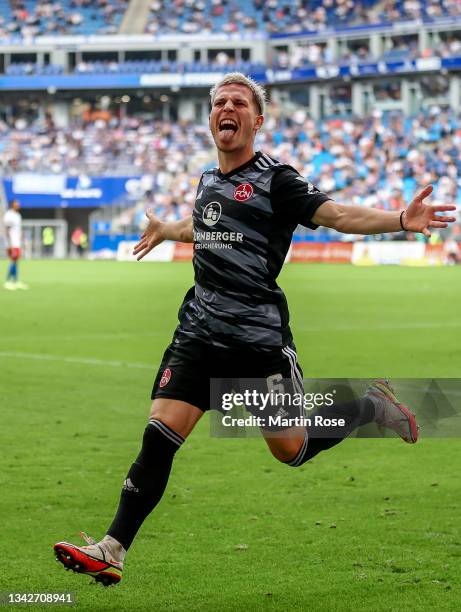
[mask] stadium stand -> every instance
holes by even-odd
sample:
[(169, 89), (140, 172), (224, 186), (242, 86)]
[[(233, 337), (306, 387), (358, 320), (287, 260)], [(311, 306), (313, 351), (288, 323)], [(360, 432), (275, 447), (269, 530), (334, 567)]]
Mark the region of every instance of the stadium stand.
[[(81, 75), (88, 74), (157, 74), (220, 73), (224, 71), (238, 71), (248, 74), (264, 72), (268, 66), (276, 70), (293, 69), (299, 68), (304, 69), (332, 65), (345, 65), (382, 60), (390, 62), (396, 62), (433, 56), (445, 58), (461, 54), (461, 45), (459, 41), (455, 41), (450, 44), (442, 45), (436, 50), (427, 50), (420, 52), (415, 48), (408, 47), (386, 52), (377, 57), (372, 56), (365, 48), (356, 53), (352, 52), (343, 53), (337, 59), (333, 59), (325, 46), (314, 44), (296, 47), (290, 54), (285, 51), (275, 51), (272, 56), (272, 61), (267, 65), (262, 62), (239, 61), (229, 58), (224, 62), (183, 62), (168, 60), (136, 60), (119, 62), (111, 60), (82, 61), (78, 63), (72, 73)], [(5, 74), (12, 76), (37, 75), (59, 75), (65, 73), (64, 66), (53, 64), (43, 64), (28, 62), (12, 62), (5, 69)]]
[[(321, 31), (327, 27), (348, 26), (379, 23), (394, 23), (399, 21), (420, 19), (428, 22), (445, 17), (457, 17), (461, 15), (461, 4), (455, 0), (365, 0), (358, 2), (351, 0), (298, 0), (290, 3), (280, 0), (178, 0), (171, 2), (164, 0), (152, 0), (141, 21), (146, 32), (152, 34), (184, 33), (188, 34), (260, 32), (264, 31), (270, 34)], [(57, 3), (50, 0), (0, 0), (0, 35), (18, 35), (26, 38), (40, 35), (118, 33), (130, 0), (61, 0)], [(134, 17), (126, 21), (123, 30), (134, 34), (141, 27)]]
[(347, 23), (367, 23), (378, 20), (378, 15), (374, 10), (374, 0), (366, 0), (362, 3), (357, 3), (350, 0), (327, 0), (322, 2), (318, 0), (301, 1), (288, 3), (277, 0), (244, 2), (232, 2), (213, 0), (209, 1), (201, 0), (175, 3), (174, 10), (170, 10), (170, 4), (164, 0), (152, 0), (150, 18), (146, 28), (147, 33), (176, 32), (194, 33), (205, 30), (232, 33), (246, 31), (264, 30), (269, 33), (311, 31), (320, 30), (326, 26)]
[(230, 70), (237, 70), (248, 74), (254, 72), (263, 71), (267, 68), (265, 64), (256, 62), (235, 62), (230, 60), (226, 63), (212, 62), (207, 63), (195, 62), (189, 62), (183, 63), (174, 61), (136, 60), (138, 61), (114, 62), (81, 62), (76, 67), (75, 72), (80, 74), (103, 73), (148, 73), (152, 74), (167, 73), (186, 73), (193, 72), (197, 73), (204, 72), (222, 72), (223, 69)]
[(6, 74), (12, 76), (41, 75), (57, 75), (63, 73), (63, 67), (59, 65), (47, 64), (43, 65), (27, 62), (17, 62), (9, 64), (5, 71)]
[(246, 31), (259, 31), (264, 30), (269, 33), (289, 33), (319, 31), (328, 26), (355, 25), (377, 23), (389, 23), (406, 19), (418, 19), (432, 20), (446, 15), (452, 17), (461, 15), (461, 8), (457, 0), (388, 0), (384, 2), (369, 0), (358, 2), (351, 0), (299, 0), (295, 2), (286, 2), (278, 0), (255, 0), (251, 2), (218, 0), (191, 0), (187, 2), (177, 1), (171, 11), (171, 4), (165, 0), (153, 0), (146, 31), (150, 33), (170, 33), (174, 32), (193, 33), (208, 31), (232, 33)]
[(461, 15), (461, 8), (460, 3), (455, 0), (385, 0), (379, 15), (381, 21), (407, 20), (422, 19), (427, 21), (446, 16), (454, 17)]
[[(399, 210), (421, 184), (434, 183), (436, 202), (461, 201), (461, 161), (461, 25), (457, 3), (444, 1), (436, 11), (434, 2), (414, 0), (357, 3), (350, 0), (270, 1), (214, 0), (137, 1), (149, 9), (148, 34), (105, 36), (120, 31), (120, 23), (139, 33), (144, 17), (135, 23), (134, 0), (67, 0), (56, 3), (0, 0), (0, 34), (5, 34), (0, 53), (3, 98), (0, 107), (0, 177), (11, 194), (18, 173), (30, 173), (45, 183), (50, 174), (62, 177), (64, 187), (53, 203), (67, 219), (66, 209), (91, 207), (68, 191), (94, 191), (89, 185), (100, 180), (106, 185), (117, 180), (124, 185), (114, 200), (104, 188), (92, 207), (114, 208), (107, 215), (112, 218), (120, 207), (119, 225), (135, 228), (142, 219), (146, 205), (151, 205), (161, 218), (177, 218), (189, 213), (200, 172), (216, 163), (207, 127), (209, 88), (218, 73), (239, 70), (267, 85), (272, 101), (265, 128), (256, 146), (295, 168), (338, 201)], [(131, 180), (145, 189), (136, 206), (137, 191), (130, 192), (123, 181)], [(40, 35), (57, 34), (28, 41), (27, 49), (19, 38)], [(60, 40), (60, 34), (99, 34), (104, 36), (82, 36)], [(421, 21), (398, 23), (415, 15), (417, 4)], [(378, 21), (388, 26), (368, 27)], [(449, 14), (449, 21), (434, 21)], [(46, 200), (39, 196), (34, 207)]]
[[(383, 60), (389, 62), (397, 62), (412, 59), (435, 57), (446, 58), (461, 55), (461, 41), (455, 37), (433, 49), (428, 48), (420, 52), (414, 43), (407, 45), (403, 43), (377, 57), (373, 56), (366, 47), (360, 47), (355, 51), (347, 51), (334, 58), (326, 45), (321, 43), (301, 44), (294, 47), (290, 52), (275, 49), (267, 66), (264, 62), (238, 61), (223, 52), (219, 53), (215, 61), (205, 62), (183, 62), (171, 60), (136, 60), (124, 61), (106, 60), (82, 61), (77, 64), (72, 72), (76, 74), (168, 74), (209, 73), (235, 70), (248, 74), (264, 72), (268, 66), (276, 70), (313, 68), (337, 64), (346, 65)], [(5, 69), (5, 74), (13, 76), (28, 75), (61, 75), (66, 71), (61, 65), (26, 62), (12, 62)]]
[[(436, 186), (435, 199), (440, 202), (459, 201), (458, 177), (461, 173), (461, 116), (437, 107), (411, 118), (398, 113), (382, 113), (378, 111), (363, 119), (347, 118), (315, 121), (301, 108), (287, 116), (279, 106), (272, 104), (264, 131), (260, 136), (258, 146), (283, 162), (294, 166), (321, 189), (339, 200), (366, 206), (383, 206), (390, 209), (398, 209), (408, 200), (419, 185), (432, 183)], [(108, 121), (101, 120), (75, 123), (65, 130), (56, 128), (51, 120), (28, 123), (23, 119), (16, 119), (14, 125), (0, 122), (0, 171), (7, 176), (19, 171), (57, 174), (65, 171), (70, 177), (84, 174), (105, 175), (153, 175), (155, 185), (153, 201), (161, 217), (171, 214), (171, 210), (186, 212), (192, 204), (192, 195), (201, 171), (215, 163), (209, 134), (205, 126), (183, 122), (146, 121), (139, 117), (128, 117), (121, 120), (113, 117)]]
[(0, 35), (18, 35), (24, 38), (28, 38), (41, 35), (116, 33), (129, 0), (62, 0), (55, 2), (48, 0), (13, 0), (9, 2), (5, 0), (0, 0)]

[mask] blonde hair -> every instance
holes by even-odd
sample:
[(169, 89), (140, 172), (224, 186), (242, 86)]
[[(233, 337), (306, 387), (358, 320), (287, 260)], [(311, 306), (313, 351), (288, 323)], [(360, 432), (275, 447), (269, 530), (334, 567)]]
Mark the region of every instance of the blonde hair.
[(217, 83), (210, 89), (210, 95), (211, 105), (213, 105), (218, 90), (223, 86), (233, 84), (240, 84), (245, 86), (250, 89), (253, 94), (254, 100), (258, 108), (261, 115), (264, 115), (266, 103), (266, 92), (264, 88), (258, 84), (251, 78), (246, 76), (242, 73), (236, 72), (226, 74), (218, 83)]

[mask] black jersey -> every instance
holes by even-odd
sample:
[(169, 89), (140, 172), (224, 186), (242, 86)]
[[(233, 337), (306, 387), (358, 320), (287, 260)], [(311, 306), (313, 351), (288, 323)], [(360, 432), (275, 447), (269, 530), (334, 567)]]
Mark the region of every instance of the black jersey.
[(259, 151), (250, 161), (226, 174), (215, 169), (204, 172), (200, 181), (193, 213), (195, 286), (187, 293), (179, 314), (180, 323), (174, 341), (179, 342), (182, 335), (203, 340), (215, 346), (228, 347), (247, 345), (262, 350), (284, 346), (291, 341), (288, 307), (285, 297), (276, 280), (287, 254), (294, 231), (299, 223), (314, 230), (317, 226), (310, 221), (318, 207), (330, 198), (307, 181), (291, 166), (282, 164)]

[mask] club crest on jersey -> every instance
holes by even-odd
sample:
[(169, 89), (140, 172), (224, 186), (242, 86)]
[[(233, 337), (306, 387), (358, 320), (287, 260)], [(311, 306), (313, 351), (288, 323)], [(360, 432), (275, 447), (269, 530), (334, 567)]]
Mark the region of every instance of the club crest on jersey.
[(237, 186), (234, 191), (234, 199), (241, 202), (250, 199), (253, 195), (253, 189), (252, 185), (248, 183), (244, 183)]
[(207, 204), (203, 211), (202, 216), (203, 222), (208, 226), (213, 226), (219, 221), (222, 211), (220, 202), (211, 202)]
[(160, 388), (162, 388), (166, 386), (170, 380), (172, 375), (172, 373), (170, 369), (168, 368), (166, 368), (163, 373), (159, 384)]

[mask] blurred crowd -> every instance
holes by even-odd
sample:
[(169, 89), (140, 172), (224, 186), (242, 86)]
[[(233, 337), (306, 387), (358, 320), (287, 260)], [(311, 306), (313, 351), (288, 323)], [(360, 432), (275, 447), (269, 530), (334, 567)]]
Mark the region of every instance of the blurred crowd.
[(240, 32), (265, 31), (269, 33), (291, 33), (322, 30), (329, 26), (352, 25), (419, 19), (432, 20), (443, 16), (452, 17), (461, 15), (461, 4), (456, 0), (387, 0), (383, 1), (365, 0), (359, 2), (352, 0), (296, 0), (289, 2), (282, 0), (253, 0), (249, 3), (242, 0), (213, 0), (209, 3), (204, 0), (177, 0), (172, 3), (165, 0), (152, 0), (146, 31), (154, 34), (180, 32), (184, 33), (221, 32), (233, 33)]
[[(443, 17), (461, 17), (461, 5), (458, 0), (365, 0), (293, 0), (289, 2), (282, 0), (152, 0), (145, 31), (152, 34), (177, 33), (202, 33), (221, 32), (230, 34), (247, 32), (288, 33), (322, 30), (329, 26), (353, 25), (418, 19), (431, 20)], [(11, 12), (4, 3), (0, 17), (0, 36), (17, 35), (24, 37), (54, 34), (112, 34), (117, 32), (124, 13), (128, 5), (128, 0), (39, 0), (35, 3), (24, 0), (11, 0)]]
[(236, 61), (224, 52), (219, 52), (214, 60), (207, 62), (180, 62), (173, 60), (137, 60), (120, 62), (112, 61), (105, 61), (79, 62), (75, 68), (75, 72), (79, 74), (92, 74), (97, 73), (108, 74), (159, 74), (161, 73), (166, 74), (177, 73), (181, 74), (211, 72), (234, 71), (238, 71), (248, 74), (256, 73), (265, 71), (267, 67), (265, 63), (260, 62), (240, 61)]
[(210, 145), (206, 126), (190, 125), (184, 122), (174, 123), (158, 121), (148, 121), (133, 116), (122, 119), (113, 118), (74, 122), (68, 129), (57, 128), (49, 116), (45, 119), (28, 122), (23, 118), (15, 120), (12, 127), (0, 121), (0, 171), (6, 174), (21, 171), (65, 173), (71, 176), (82, 174), (103, 175), (154, 174), (160, 169), (168, 167), (173, 175), (197, 153), (201, 156), (207, 155)]
[(378, 56), (374, 56), (365, 44), (358, 44), (341, 52), (338, 58), (334, 56), (326, 43), (311, 43), (299, 44), (289, 50), (274, 48), (272, 58), (272, 66), (277, 69), (309, 68), (337, 64), (356, 64), (383, 60), (389, 62), (411, 60), (419, 58), (439, 57), (444, 58), (461, 55), (461, 39), (459, 33), (454, 33), (435, 46), (420, 50), (416, 36), (401, 36), (391, 40), (391, 46)]
[(69, 176), (98, 175), (122, 176), (143, 175), (144, 197), (162, 217), (170, 215), (184, 216), (193, 204), (197, 182), (204, 167), (213, 165), (214, 156), (207, 127), (184, 122), (149, 121), (134, 117), (103, 119), (76, 122), (66, 129), (58, 129), (48, 116), (45, 120), (29, 122), (23, 118), (15, 120), (13, 127), (0, 120), (0, 174), (9, 175), (18, 172), (27, 172), (65, 174)]
[[(461, 34), (457, 31), (435, 46), (420, 50), (416, 35), (396, 37), (390, 41), (389, 47), (378, 56), (374, 56), (364, 42), (358, 44), (351, 41), (351, 47), (342, 50), (336, 58), (326, 43), (299, 43), (289, 49), (274, 47), (271, 52), (266, 63), (246, 60), (236, 60), (232, 52), (220, 51), (207, 61), (181, 62), (174, 60), (164, 60), (142, 59), (121, 61), (107, 60), (79, 61), (73, 71), (77, 74), (182, 74), (211, 72), (238, 71), (248, 74), (258, 74), (264, 72), (269, 67), (278, 70), (307, 69), (333, 65), (357, 65), (363, 63), (382, 61), (394, 62), (434, 57), (448, 58), (461, 55)], [(59, 75), (65, 72), (62, 66), (50, 64), (39, 64), (31, 62), (14, 62), (5, 67), (5, 73), (12, 76), (23, 75)]]
[[(274, 48), (267, 63), (242, 60), (237, 62), (230, 54), (222, 51), (213, 59), (207, 62), (179, 62), (175, 60), (129, 60), (120, 62), (109, 60), (82, 61), (77, 64), (73, 72), (77, 74), (180, 74), (239, 71), (248, 74), (264, 73), (268, 67), (278, 70), (308, 69), (334, 65), (357, 65), (363, 63), (382, 61), (394, 62), (433, 57), (447, 58), (461, 55), (461, 39), (454, 37), (441, 43), (434, 49), (430, 48), (420, 51), (416, 42), (400, 42), (378, 57), (372, 55), (366, 45), (348, 49), (335, 58), (325, 43), (299, 44), (289, 51)], [(43, 65), (31, 62), (13, 62), (6, 67), (5, 74), (12, 76), (35, 75), (60, 75), (65, 73), (64, 67), (48, 63)]]
[(410, 20), (424, 19), (427, 20), (436, 19), (442, 17), (456, 17), (461, 15), (461, 3), (457, 0), (385, 0), (381, 7), (380, 16), (386, 17), (388, 21), (392, 22), (405, 19)]
[(377, 110), (367, 119), (333, 119), (320, 122), (312, 120), (304, 110), (297, 110), (290, 119), (282, 117), (280, 109), (274, 108), (268, 117), (261, 147), (269, 149), (274, 157), (295, 167), (321, 190), (346, 203), (395, 209), (401, 208), (419, 186), (431, 183), (436, 185), (435, 200), (442, 202), (452, 202), (458, 200), (458, 176), (461, 177), (461, 117), (433, 106), (429, 113), (421, 113), (412, 118), (405, 117), (400, 113), (383, 113)]
[(0, 37), (16, 35), (26, 38), (44, 35), (75, 34), (92, 34), (96, 33), (105, 34), (116, 34), (121, 20), (130, 0), (38, 0), (34, 3), (23, 0), (10, 0), (11, 11), (9, 15), (0, 15)]
[[(322, 190), (341, 202), (397, 210), (410, 201), (416, 189), (430, 183), (435, 185), (434, 200), (442, 203), (458, 201), (460, 193), (461, 163), (461, 115), (435, 107), (410, 119), (397, 112), (387, 113), (376, 111), (365, 119), (346, 118), (317, 121), (312, 119), (305, 110), (299, 108), (287, 116), (280, 106), (271, 103), (264, 128), (258, 137), (257, 147), (279, 160), (294, 167)], [(16, 119), (13, 126), (0, 121), (0, 173), (10, 175), (16, 172), (63, 173), (73, 176), (84, 175), (143, 175), (144, 192), (140, 209), (150, 204), (161, 218), (179, 218), (188, 213), (193, 205), (197, 183), (202, 171), (215, 165), (216, 158), (207, 126), (185, 122), (149, 121), (135, 116), (122, 119), (97, 120), (76, 123), (66, 129), (57, 128), (51, 120), (28, 122), (24, 119)]]
[(459, 55), (461, 54), (461, 39), (454, 34), (447, 39), (447, 40), (442, 42), (437, 48), (434, 53), (442, 58), (447, 57)]

